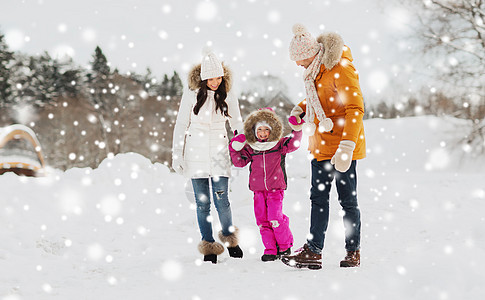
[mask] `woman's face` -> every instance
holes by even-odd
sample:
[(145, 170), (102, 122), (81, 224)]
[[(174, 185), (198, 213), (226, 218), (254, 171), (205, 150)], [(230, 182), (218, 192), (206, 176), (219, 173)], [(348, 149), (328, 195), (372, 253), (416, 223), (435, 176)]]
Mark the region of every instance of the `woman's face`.
[(222, 77), (217, 77), (215, 78), (211, 78), (207, 80), (207, 85), (211, 90), (216, 91), (221, 83), (222, 81)]

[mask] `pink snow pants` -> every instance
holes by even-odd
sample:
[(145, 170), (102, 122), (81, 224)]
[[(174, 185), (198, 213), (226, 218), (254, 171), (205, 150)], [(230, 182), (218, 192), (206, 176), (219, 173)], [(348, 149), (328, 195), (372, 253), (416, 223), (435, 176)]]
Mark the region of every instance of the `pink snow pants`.
[(254, 191), (254, 209), (256, 222), (260, 229), (260, 232), (265, 249), (264, 254), (276, 255), (278, 250), (277, 245), (281, 252), (293, 246), (293, 236), (289, 227), (289, 218), (283, 214), (282, 210), (284, 194), (284, 190), (277, 190), (273, 191)]

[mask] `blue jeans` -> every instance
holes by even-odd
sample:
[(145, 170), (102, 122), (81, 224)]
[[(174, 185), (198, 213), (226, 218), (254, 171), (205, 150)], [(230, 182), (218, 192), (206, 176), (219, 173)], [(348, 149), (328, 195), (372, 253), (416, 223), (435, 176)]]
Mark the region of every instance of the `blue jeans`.
[(212, 195), (222, 228), (222, 234), (225, 236), (232, 234), (229, 229), (232, 225), (232, 215), (228, 195), (228, 177), (211, 177), (209, 178), (193, 178), (192, 183), (194, 191), (197, 208), (197, 218), (200, 231), (202, 236), (202, 240), (209, 242), (214, 242), (212, 227), (211, 221), (207, 219), (210, 217), (211, 200), (210, 185), (211, 182), (212, 187)]
[(357, 184), (356, 161), (353, 160), (349, 169), (344, 173), (337, 171), (329, 160), (318, 161), (314, 158), (311, 162), (312, 167), (311, 206), (311, 211), (310, 232), (313, 238), (307, 240), (310, 251), (320, 254), (324, 246), (325, 234), (327, 230), (329, 219), (329, 199), (331, 183), (335, 179), (339, 202), (345, 213), (343, 218), (345, 231), (345, 247), (347, 251), (354, 251), (360, 249), (360, 235), (361, 227), (360, 212), (357, 200)]

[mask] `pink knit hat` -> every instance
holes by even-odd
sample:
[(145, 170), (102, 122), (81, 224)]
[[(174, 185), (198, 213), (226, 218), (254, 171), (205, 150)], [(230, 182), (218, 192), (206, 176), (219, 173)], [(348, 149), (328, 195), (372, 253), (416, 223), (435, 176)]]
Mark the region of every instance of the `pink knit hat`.
[(294, 36), (290, 44), (289, 51), (291, 60), (296, 61), (307, 59), (317, 54), (320, 48), (318, 43), (311, 35), (303, 25), (299, 24), (295, 24), (293, 27)]

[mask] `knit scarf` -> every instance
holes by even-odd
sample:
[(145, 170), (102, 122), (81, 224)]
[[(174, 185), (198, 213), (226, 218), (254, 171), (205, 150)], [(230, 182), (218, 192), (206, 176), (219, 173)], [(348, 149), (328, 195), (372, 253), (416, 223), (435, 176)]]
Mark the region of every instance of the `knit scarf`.
[(305, 121), (308, 127), (306, 133), (313, 136), (316, 126), (314, 123), (315, 115), (320, 122), (320, 126), (319, 131), (330, 131), (333, 127), (333, 123), (331, 119), (326, 117), (325, 113), (323, 109), (316, 90), (315, 84), (315, 80), (320, 71), (320, 68), (323, 62), (323, 58), (324, 54), (323, 44), (318, 44), (320, 45), (320, 49), (315, 58), (308, 68), (305, 71), (303, 76), (305, 85), (306, 93), (306, 110)]

